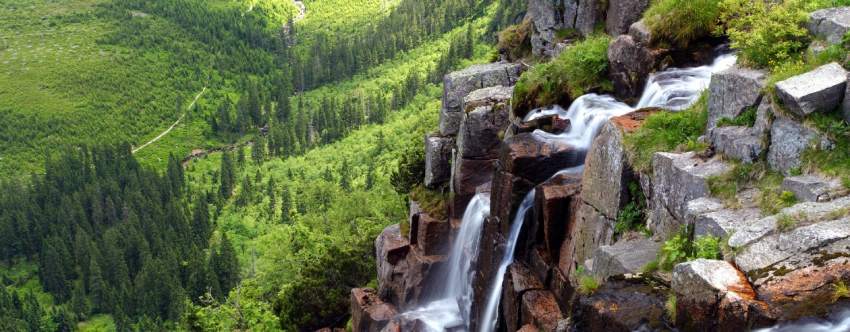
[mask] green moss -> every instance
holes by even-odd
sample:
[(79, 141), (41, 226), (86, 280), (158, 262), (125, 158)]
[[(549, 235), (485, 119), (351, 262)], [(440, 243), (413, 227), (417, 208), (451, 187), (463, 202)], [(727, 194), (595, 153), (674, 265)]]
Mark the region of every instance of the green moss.
[(421, 209), (432, 217), (438, 220), (443, 220), (447, 218), (448, 206), (448, 198), (446, 194), (439, 192), (430, 190), (421, 185), (417, 185), (410, 194), (411, 200), (416, 201)]
[(733, 126), (740, 126), (753, 127), (755, 123), (757, 116), (757, 107), (748, 107), (745, 111), (738, 116), (733, 119), (726, 118), (722, 118), (718, 121), (717, 125), (718, 127)]
[(796, 227), (797, 223), (798, 223), (797, 219), (789, 215), (785, 214), (780, 214), (777, 218), (776, 225), (778, 231), (782, 232), (786, 232)]
[(651, 273), (658, 271), (660, 267), (658, 258), (647, 263), (641, 270), (641, 272), (646, 274)]
[(650, 169), (652, 157), (656, 152), (672, 151), (676, 150), (685, 151), (691, 151), (701, 149), (705, 147), (696, 140), (702, 135), (707, 123), (707, 93), (704, 93), (695, 104), (686, 110), (678, 112), (660, 112), (650, 115), (641, 127), (632, 133), (625, 135), (624, 142), (630, 162), (636, 171), (646, 172)]
[(657, 40), (679, 46), (686, 47), (693, 41), (710, 35), (716, 28), (720, 11), (717, 0), (655, 0), (644, 15), (644, 19), (653, 36)]
[(552, 105), (558, 103), (566, 104), (574, 98), (592, 91), (612, 91), (612, 86), (607, 77), (608, 64), (607, 53), (610, 37), (600, 34), (590, 36), (569, 47), (555, 59), (548, 63), (537, 65), (522, 75), (514, 90), (513, 105), (518, 109), (530, 110), (536, 107)]
[(532, 28), (530, 20), (524, 20), (522, 23), (508, 27), (499, 33), (498, 38), (498, 48), (502, 53), (507, 54), (510, 59), (519, 59), (528, 56), (531, 52), (530, 33)]

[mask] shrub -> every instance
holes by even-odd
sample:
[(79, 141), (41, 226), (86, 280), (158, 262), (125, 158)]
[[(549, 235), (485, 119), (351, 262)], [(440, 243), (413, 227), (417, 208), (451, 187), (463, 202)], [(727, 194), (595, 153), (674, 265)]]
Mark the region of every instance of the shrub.
[(780, 2), (768, 0), (721, 0), (720, 5), (720, 19), (724, 24), (725, 31), (731, 41), (731, 46), (739, 51), (741, 60), (748, 65), (759, 67), (773, 67), (799, 56), (810, 40), (805, 25), (808, 19), (807, 8), (811, 1), (799, 0), (791, 0)]
[(622, 234), (628, 231), (640, 229), (645, 218), (646, 198), (638, 183), (633, 181), (628, 183), (628, 189), (630, 196), (630, 200), (619, 213), (617, 220), (615, 223), (615, 234)]
[(528, 71), (524, 73), (516, 85), (513, 100), (514, 108), (530, 110), (536, 107), (552, 105), (558, 103), (567, 104), (571, 99), (595, 90), (604, 91), (609, 91), (613, 88), (607, 77), (608, 64), (607, 51), (610, 41), (610, 37), (603, 35), (592, 35), (568, 48), (555, 59), (548, 63), (535, 66)]
[(507, 55), (509, 59), (513, 60), (523, 58), (531, 53), (530, 33), (532, 28), (530, 20), (524, 20), (522, 23), (510, 26), (498, 34), (498, 48), (500, 52)]
[(670, 43), (676, 46), (686, 47), (693, 41), (708, 36), (716, 29), (720, 12), (717, 0), (656, 0), (644, 14), (645, 21), (653, 36), (657, 40)]
[(703, 134), (707, 121), (707, 93), (704, 93), (696, 103), (688, 109), (680, 112), (660, 112), (649, 116), (640, 128), (624, 137), (624, 142), (631, 163), (636, 171), (645, 172), (650, 169), (652, 156), (657, 152), (679, 150), (696, 150), (704, 147), (696, 141)]
[(681, 231), (663, 244), (658, 260), (658, 266), (665, 271), (671, 271), (676, 264), (689, 261), (700, 258), (711, 259), (719, 259), (721, 256), (720, 239), (712, 236), (702, 236), (692, 241), (691, 238), (693, 232), (691, 227), (684, 227)]

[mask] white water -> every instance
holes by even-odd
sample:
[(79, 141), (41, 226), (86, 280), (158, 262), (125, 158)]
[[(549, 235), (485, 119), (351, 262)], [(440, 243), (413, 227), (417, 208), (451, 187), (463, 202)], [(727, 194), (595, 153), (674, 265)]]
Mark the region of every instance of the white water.
[(449, 270), (445, 278), (446, 285), (438, 299), (429, 303), (422, 307), (402, 314), (406, 319), (419, 320), (425, 324), (430, 331), (441, 332), (449, 328), (467, 325), (464, 317), (468, 317), (472, 302), (472, 278), (473, 274), (472, 263), (478, 256), (483, 225), (486, 218), (490, 212), (490, 199), (488, 193), (479, 193), (474, 196), (465, 210), (460, 230), (450, 250), (448, 263)]
[(769, 328), (757, 330), (756, 332), (799, 332), (803, 331), (808, 332), (850, 332), (850, 309), (845, 309), (832, 316), (829, 320), (822, 320), (808, 319), (793, 323), (786, 324), (782, 324)]

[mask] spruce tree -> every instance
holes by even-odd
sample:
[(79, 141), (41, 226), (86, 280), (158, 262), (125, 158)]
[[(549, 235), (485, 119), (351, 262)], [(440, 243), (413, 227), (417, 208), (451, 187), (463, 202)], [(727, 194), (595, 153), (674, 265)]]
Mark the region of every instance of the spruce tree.
[(231, 154), (230, 152), (224, 152), (221, 160), (220, 173), (220, 188), (219, 192), (222, 198), (227, 199), (232, 195), (235, 179), (235, 172)]

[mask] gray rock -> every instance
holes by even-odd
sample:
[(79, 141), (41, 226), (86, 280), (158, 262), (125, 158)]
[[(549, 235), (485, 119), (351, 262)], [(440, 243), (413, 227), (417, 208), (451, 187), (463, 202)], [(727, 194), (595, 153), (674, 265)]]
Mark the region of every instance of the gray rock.
[(841, 44), (844, 35), (850, 30), (850, 7), (841, 7), (837, 8), (830, 8), (816, 11), (810, 14), (808, 26), (810, 33), (825, 39), (832, 44)]
[(769, 166), (773, 169), (788, 175), (792, 169), (799, 168), (802, 164), (801, 158), (803, 153), (807, 148), (830, 149), (832, 144), (823, 136), (813, 129), (807, 127), (799, 122), (784, 116), (780, 116), (775, 119), (771, 127), (771, 141), (767, 156)]
[(647, 8), (649, 4), (649, 0), (608, 0), (608, 6), (606, 24), (606, 30), (609, 35), (615, 36), (626, 33), (628, 32), (631, 25), (636, 22), (642, 17), (643, 13)]
[(427, 188), (436, 188), (448, 182), (451, 172), (450, 162), (452, 153), (453, 139), (449, 137), (444, 137), (436, 135), (429, 135), (425, 137), (425, 174), (424, 183)]
[(838, 64), (833, 62), (806, 73), (787, 79), (776, 84), (776, 93), (783, 103), (786, 109), (798, 115), (802, 116), (821, 111), (831, 111), (840, 105), (844, 97), (847, 81), (847, 72)]
[(481, 106), (468, 113), (466, 113), (459, 129), (457, 146), (458, 148), (458, 158), (471, 159), (494, 159), (498, 158), (499, 147), (501, 142), (500, 134), (505, 130), (509, 123), (507, 110), (503, 107)]
[(398, 224), (394, 224), (385, 228), (381, 234), (376, 238), (375, 243), (377, 270), (377, 279), (379, 287), (378, 292), (380, 298), (390, 302), (397, 303), (403, 299), (405, 274), (408, 272), (408, 266), (406, 260), (407, 255), (410, 251), (409, 241), (400, 232), (400, 228)]
[(611, 44), (608, 49), (609, 67), (609, 75), (614, 85), (617, 97), (624, 99), (630, 99), (638, 97), (646, 84), (647, 77), (654, 68), (656, 61), (654, 53), (643, 44), (638, 43), (629, 35), (620, 35)]
[(736, 268), (727, 262), (719, 260), (698, 259), (696, 260), (679, 264), (675, 266), (672, 276), (671, 288), (675, 291), (678, 296), (677, 300), (695, 300), (699, 302), (708, 302), (714, 304), (720, 296), (728, 292), (738, 289), (740, 285), (746, 284), (746, 280), (742, 280), (741, 276)]
[(723, 174), (731, 169), (729, 165), (716, 158), (705, 160), (700, 159), (692, 152), (681, 154), (660, 152), (655, 154), (652, 161), (653, 177), (652, 199), (650, 200), (651, 218), (650, 229), (656, 234), (663, 236), (674, 233), (684, 224), (686, 208), (689, 201), (699, 198), (709, 196), (709, 190), (707, 180), (711, 176)]
[(753, 127), (754, 133), (759, 134), (765, 134), (770, 131), (774, 113), (773, 108), (773, 103), (771, 102), (771, 98), (763, 98), (757, 109), (756, 120)]
[(728, 243), (730, 247), (739, 248), (753, 244), (771, 234), (777, 232), (777, 220), (780, 216), (805, 217), (808, 223), (831, 219), (845, 215), (850, 207), (850, 197), (844, 197), (826, 202), (807, 202), (798, 204), (781, 210), (778, 215), (770, 216), (761, 219), (737, 230), (729, 239)]
[(738, 116), (748, 108), (757, 106), (761, 98), (766, 76), (765, 72), (761, 71), (735, 66), (713, 75), (711, 81), (709, 88), (708, 115), (708, 129), (710, 130), (716, 127), (718, 121), (722, 118), (727, 118), (732, 119)]
[(724, 209), (708, 212), (698, 215), (694, 219), (694, 236), (713, 236), (719, 238), (724, 238), (729, 235), (734, 233), (739, 229), (755, 222), (759, 220), (761, 216), (760, 209), (748, 208), (750, 209)]
[(753, 128), (738, 126), (730, 126), (728, 127), (719, 127), (715, 128), (710, 131), (710, 140), (716, 151), (725, 155), (741, 161), (745, 163), (752, 163), (758, 160), (765, 149), (765, 139), (762, 134), (757, 134)]
[(475, 65), (460, 71), (447, 74), (444, 79), (443, 103), (440, 118), (440, 130), (442, 135), (447, 136), (456, 134), (463, 116), (462, 111), (464, 98), (473, 91), (489, 87), (502, 86), (514, 86), (524, 68), (521, 64), (505, 63), (491, 63), (489, 64)]
[(685, 209), (685, 222), (690, 225), (694, 225), (699, 216), (707, 213), (721, 210), (726, 208), (722, 201), (716, 198), (710, 197), (700, 197), (702, 198), (695, 199), (688, 202)]
[(613, 220), (618, 218), (619, 213), (629, 198), (627, 183), (630, 175), (629, 167), (626, 160), (625, 149), (622, 142), (623, 134), (618, 127), (609, 121), (602, 128), (587, 156), (585, 171), (582, 177), (582, 190), (581, 197), (584, 202), (592, 206), (605, 217)]
[(529, 0), (528, 2), (526, 18), (532, 22), (532, 32), (530, 37), (533, 55), (541, 57), (546, 56), (552, 56), (552, 51), (555, 47), (555, 35), (557, 30), (563, 28), (563, 16), (559, 14), (557, 8), (563, 0)]
[(845, 98), (842, 103), (842, 114), (845, 121), (849, 124), (850, 124), (850, 98), (847, 98), (848, 94), (848, 90), (850, 90), (850, 84), (848, 84), (846, 89), (845, 92)]
[(606, 280), (610, 277), (619, 275), (640, 273), (645, 266), (650, 262), (656, 259), (662, 243), (643, 238), (629, 240), (622, 240), (611, 246), (603, 246), (598, 248), (594, 251), (593, 266), (593, 275), (599, 280)]
[[(747, 246), (736, 255), (735, 260), (736, 265), (743, 271), (748, 273), (774, 266), (793, 257), (795, 261), (800, 262), (800, 256), (828, 246), (833, 243), (850, 237), (850, 216), (843, 219), (817, 223), (795, 229), (789, 232), (774, 234), (763, 238)], [(803, 262), (803, 266), (808, 265)]]
[(584, 36), (592, 34), (595, 30), (597, 26), (605, 20), (605, 4), (608, 0), (578, 0), (577, 15), (574, 28), (580, 32)]
[(651, 44), (652, 40), (652, 35), (650, 30), (643, 20), (640, 20), (631, 25), (629, 28), (628, 34), (633, 37), (635, 41), (642, 44), (647, 45)]
[(847, 194), (847, 191), (838, 179), (829, 179), (815, 175), (804, 175), (800, 176), (788, 177), (783, 180), (782, 187), (783, 189), (794, 193), (798, 200), (806, 202), (824, 202)]
[(512, 98), (514, 87), (497, 85), (498, 86), (489, 87), (473, 91), (463, 98), (463, 111), (467, 113), (471, 112), (477, 108), (484, 106), (493, 106), (500, 105), (506, 107)]

